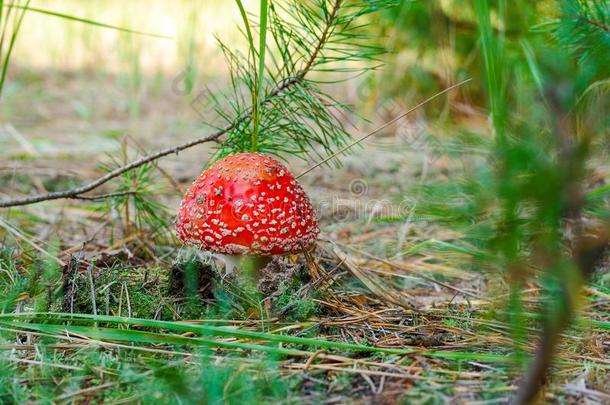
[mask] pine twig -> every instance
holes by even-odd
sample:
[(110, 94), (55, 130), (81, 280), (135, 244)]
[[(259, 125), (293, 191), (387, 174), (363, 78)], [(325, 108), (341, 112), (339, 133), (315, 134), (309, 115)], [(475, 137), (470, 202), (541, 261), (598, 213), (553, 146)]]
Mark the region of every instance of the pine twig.
[(124, 196), (136, 195), (138, 191), (130, 190), (126, 191), (118, 192), (103, 194), (88, 196), (84, 196), (76, 195), (78, 196), (68, 197), (69, 198), (83, 200), (91, 201), (95, 201), (110, 198)]
[(0, 208), (28, 205), (43, 201), (70, 198), (75, 198), (83, 194), (93, 190), (113, 179), (131, 170), (171, 154), (176, 154), (181, 151), (203, 143), (213, 141), (232, 129), (235, 124), (230, 125), (210, 135), (192, 140), (179, 145), (161, 150), (143, 157), (128, 164), (117, 168), (103, 176), (85, 185), (68, 190), (35, 195), (28, 197), (0, 201)]

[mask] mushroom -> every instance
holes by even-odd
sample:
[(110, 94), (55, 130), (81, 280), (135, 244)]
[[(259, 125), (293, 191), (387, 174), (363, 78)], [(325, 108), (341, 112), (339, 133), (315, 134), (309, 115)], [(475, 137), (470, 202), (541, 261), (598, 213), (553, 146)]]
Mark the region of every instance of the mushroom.
[(302, 187), (284, 165), (269, 156), (259, 153), (238, 153), (220, 160), (203, 172), (190, 186), (183, 199), (177, 215), (176, 234), (186, 244), (215, 253), (224, 259), (228, 271), (232, 271), (236, 265), (256, 272), (271, 260), (271, 256), (297, 253), (313, 244), (319, 233), (317, 219), (314, 209)]

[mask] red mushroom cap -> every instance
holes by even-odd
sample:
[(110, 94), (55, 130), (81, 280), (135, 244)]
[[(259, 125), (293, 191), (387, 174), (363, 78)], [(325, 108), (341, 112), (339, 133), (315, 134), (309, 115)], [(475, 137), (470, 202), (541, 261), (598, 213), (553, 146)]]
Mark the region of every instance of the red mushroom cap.
[(316, 239), (319, 232), (316, 215), (308, 197), (298, 182), (280, 162), (268, 156), (258, 153), (239, 153), (222, 159), (206, 170), (194, 181), (184, 196), (177, 216), (176, 231), (179, 238), (185, 243), (202, 249), (224, 254), (248, 254), (269, 255), (295, 253), (312, 244)]

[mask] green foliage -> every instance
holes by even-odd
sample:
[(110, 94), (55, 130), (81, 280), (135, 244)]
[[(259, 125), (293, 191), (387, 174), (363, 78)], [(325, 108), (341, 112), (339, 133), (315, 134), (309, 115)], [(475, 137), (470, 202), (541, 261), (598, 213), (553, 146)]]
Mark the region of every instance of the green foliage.
[(273, 302), (277, 312), (288, 321), (299, 322), (307, 321), (320, 311), (320, 306), (314, 300), (315, 296), (300, 297), (300, 290), (307, 281), (307, 275), (304, 271), (302, 274), (297, 273), (283, 283), (278, 292), (278, 296), (274, 298)]
[[(158, 201), (158, 196), (163, 190), (164, 186), (158, 177), (163, 174), (154, 163), (149, 163), (126, 172), (118, 178), (113, 193), (106, 198), (102, 199), (96, 209), (108, 215), (122, 216), (125, 236), (131, 236), (132, 226), (137, 231), (148, 231), (152, 237), (168, 233), (171, 214), (167, 207)], [(123, 161), (110, 156), (111, 162), (103, 166), (104, 170), (109, 172), (125, 163), (127, 159), (127, 145), (123, 146)]]
[[(383, 48), (374, 45), (366, 30), (374, 12), (394, 6), (397, 2), (387, 0), (365, 1), (317, 0), (310, 3), (295, 1), (269, 3), (268, 10), (261, 2), (260, 49), (254, 49), (252, 27), (240, 5), (240, 10), (244, 21), (245, 35), (249, 45), (248, 56), (243, 55), (219, 41), (231, 72), (231, 91), (213, 95), (216, 105), (215, 111), (232, 129), (227, 138), (218, 149), (217, 158), (236, 152), (254, 150), (279, 156), (297, 156), (304, 159), (331, 155), (339, 147), (345, 145), (350, 136), (341, 123), (340, 114), (349, 108), (325, 92), (319, 80), (310, 77), (311, 73), (319, 72), (327, 76), (340, 73), (343, 80), (345, 72), (357, 74), (374, 67), (371, 63), (383, 52)], [(269, 48), (270, 63), (265, 63), (265, 48)], [(266, 40), (267, 31), (273, 40), (273, 47)]]
[(0, 312), (3, 313), (12, 311), (19, 296), (23, 291), (25, 286), (24, 280), (19, 273), (14, 256), (14, 250), (4, 245), (0, 250)]
[[(492, 31), (492, 26), (488, 0), (476, 0), (474, 3), (480, 36), (481, 52), (484, 61), (486, 82), (493, 125), (500, 142), (504, 142), (506, 126), (506, 110), (504, 86), (504, 81), (505, 75), (502, 71), (503, 67), (503, 42), (495, 38)], [(505, 9), (506, 5), (504, 1), (499, 1), (500, 8)]]
[(223, 403), (238, 404), (248, 400), (257, 403), (275, 402), (289, 398), (284, 378), (280, 378), (272, 357), (254, 357), (244, 364), (240, 358), (228, 356), (220, 362), (213, 352), (205, 350), (193, 350), (191, 362), (181, 356), (167, 358), (161, 354), (146, 355), (137, 351), (101, 351), (96, 347), (82, 348), (70, 359), (45, 345), (37, 344), (37, 353), (43, 364), (29, 369), (25, 377), (38, 383), (34, 388), (21, 384), (14, 377), (14, 367), (5, 360), (5, 351), (0, 354), (0, 402), (5, 403), (22, 403), (34, 398), (43, 402), (53, 402), (60, 398), (70, 398), (87, 386), (95, 387), (106, 383), (109, 376), (118, 378), (105, 389), (92, 391), (92, 395), (100, 402), (124, 401), (128, 402), (197, 403)]
[(13, 5), (6, 4), (3, 0), (0, 3), (0, 96), (7, 76), (9, 62), (24, 18), (25, 16), (27, 7), (29, 7), (30, 0), (25, 0), (23, 5), (18, 2)]
[(562, 13), (560, 19), (549, 23), (554, 31), (557, 41), (564, 47), (569, 50), (577, 57), (582, 65), (589, 65), (600, 75), (607, 76), (610, 70), (610, 7), (607, 0), (563, 0)]
[[(553, 29), (542, 30), (511, 26), (506, 3), (477, 0), (474, 4), (474, 20), (477, 24), (483, 71), (473, 66), (471, 71), (484, 83), (494, 138), (484, 152), (485, 160), (472, 153), (477, 146), (489, 142), (472, 136), (460, 138), (463, 159), (468, 159), (467, 170), (450, 175), (448, 181), (424, 185), (419, 200), (418, 213), (431, 216), (465, 235), (458, 243), (486, 254), (472, 254), (473, 260), (484, 268), (500, 270), (511, 284), (507, 303), (516, 363), (523, 365), (525, 345), (531, 339), (526, 330), (527, 318), (523, 292), (528, 282), (537, 282), (544, 287), (546, 307), (542, 311), (554, 334), (571, 315), (583, 280), (569, 247), (574, 228), (587, 221), (595, 222), (607, 218), (608, 204), (602, 189), (594, 191), (588, 201), (577, 196), (585, 193), (588, 170), (603, 150), (595, 150), (593, 145), (602, 145), (608, 134), (605, 120), (596, 119), (604, 103), (595, 102), (590, 109), (579, 108), (578, 103), (598, 81), (608, 79), (607, 51), (598, 52), (608, 44), (606, 25), (608, 9), (606, 1), (568, 1), (563, 3)], [(518, 13), (526, 15), (531, 12), (525, 4)]]
[(15, 310), (29, 300), (31, 300), (28, 306), (37, 311), (43, 311), (58, 310), (59, 306), (53, 305), (61, 295), (61, 270), (53, 256), (57, 251), (57, 246), (52, 246), (51, 256), (39, 258), (29, 267), (27, 277), (23, 277), (18, 270), (19, 266), (15, 258), (16, 251), (7, 247), (0, 247), (0, 313), (7, 313)]

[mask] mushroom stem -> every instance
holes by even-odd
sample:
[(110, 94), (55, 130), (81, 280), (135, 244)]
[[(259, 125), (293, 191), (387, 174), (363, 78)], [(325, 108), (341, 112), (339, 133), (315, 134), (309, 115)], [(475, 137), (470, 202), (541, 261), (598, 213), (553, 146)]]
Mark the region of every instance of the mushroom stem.
[(230, 274), (234, 272), (236, 268), (251, 276), (253, 280), (258, 280), (260, 271), (263, 268), (272, 260), (272, 256), (250, 255), (247, 254), (243, 255), (235, 255), (217, 254), (216, 256), (225, 263), (226, 272)]

